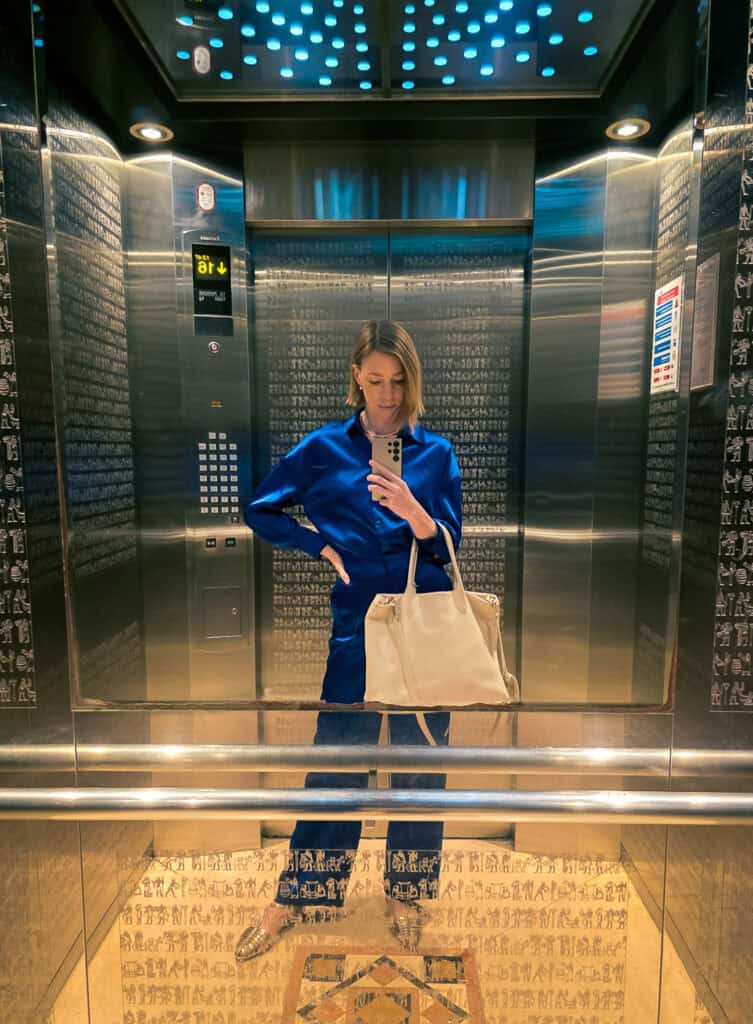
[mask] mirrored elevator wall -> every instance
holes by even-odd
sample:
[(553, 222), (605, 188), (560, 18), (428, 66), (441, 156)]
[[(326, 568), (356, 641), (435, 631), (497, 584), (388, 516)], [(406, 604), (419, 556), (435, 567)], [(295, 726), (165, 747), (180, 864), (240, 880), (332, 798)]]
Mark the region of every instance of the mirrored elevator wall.
[[(522, 678), (527, 702), (633, 702), (634, 645), (647, 391), (650, 290), (653, 278), (653, 243), (656, 163), (650, 154), (608, 149), (588, 158), (551, 167), (536, 180), (527, 433)], [(664, 691), (659, 685), (647, 702), (662, 703)]]

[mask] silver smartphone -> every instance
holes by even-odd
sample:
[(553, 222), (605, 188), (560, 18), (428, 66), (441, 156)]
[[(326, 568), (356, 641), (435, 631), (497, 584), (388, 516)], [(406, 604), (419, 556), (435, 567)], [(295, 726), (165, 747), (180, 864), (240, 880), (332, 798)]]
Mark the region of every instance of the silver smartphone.
[[(372, 438), (372, 460), (389, 469), (398, 476), (402, 477), (402, 438)], [(372, 490), (371, 495), (373, 501), (377, 501), (384, 496)]]

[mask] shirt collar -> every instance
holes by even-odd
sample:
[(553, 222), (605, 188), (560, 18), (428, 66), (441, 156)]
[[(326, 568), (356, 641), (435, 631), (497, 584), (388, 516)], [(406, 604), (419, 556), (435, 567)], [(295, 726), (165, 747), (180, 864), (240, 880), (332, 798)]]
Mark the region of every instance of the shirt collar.
[[(415, 427), (411, 429), (407, 424), (399, 431), (398, 436), (405, 441), (422, 444), (425, 443), (425, 433), (423, 428), (417, 423)], [(348, 419), (344, 421), (344, 432), (352, 436), (360, 431), (366, 438), (366, 435), (360, 422), (360, 413), (364, 407), (359, 407)]]

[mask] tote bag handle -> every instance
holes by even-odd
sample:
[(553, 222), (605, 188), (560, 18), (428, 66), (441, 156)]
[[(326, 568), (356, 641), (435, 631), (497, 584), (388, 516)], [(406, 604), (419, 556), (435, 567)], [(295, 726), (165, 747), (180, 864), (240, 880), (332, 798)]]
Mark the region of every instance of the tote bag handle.
[[(465, 596), (465, 591), (461, 575), (456, 558), (452, 537), (447, 527), (441, 523), (437, 523), (438, 527), (442, 531), (450, 556), (453, 573), (453, 590), (457, 606), (461, 610), (465, 610), (467, 606), (467, 600)], [(416, 597), (416, 586), (415, 577), (418, 559), (418, 543), (414, 537), (412, 544), (404, 597), (409, 600)]]

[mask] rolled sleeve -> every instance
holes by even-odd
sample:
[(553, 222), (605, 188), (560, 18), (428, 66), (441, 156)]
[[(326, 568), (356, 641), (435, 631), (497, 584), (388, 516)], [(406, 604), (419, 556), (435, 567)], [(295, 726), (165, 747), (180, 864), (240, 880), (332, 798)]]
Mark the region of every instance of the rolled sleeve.
[(437, 532), (432, 538), (418, 539), (419, 555), (442, 565), (449, 563), (451, 559), (444, 535), (438, 524), (444, 525), (450, 533), (455, 551), (459, 549), (462, 537), (462, 484), (460, 471), (454, 451), (450, 446), (446, 469), (437, 497), (428, 511), (437, 524)]
[(303, 551), (314, 558), (319, 558), (322, 548), (327, 544), (319, 533), (302, 525), (282, 509), (303, 504), (308, 481), (306, 443), (306, 438), (282, 457), (257, 488), (252, 499), (246, 506), (244, 517), (246, 524), (264, 539), (274, 545)]

